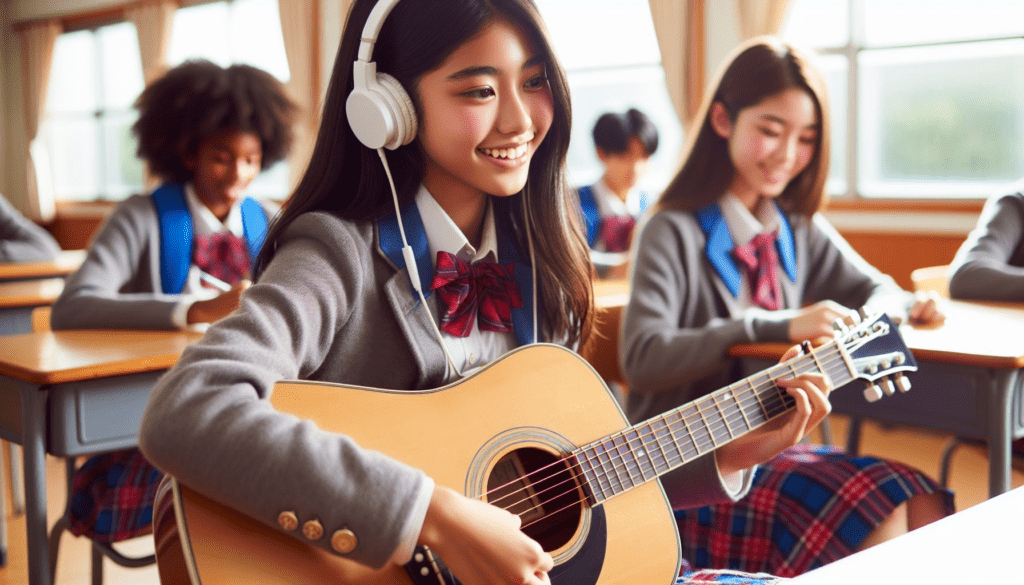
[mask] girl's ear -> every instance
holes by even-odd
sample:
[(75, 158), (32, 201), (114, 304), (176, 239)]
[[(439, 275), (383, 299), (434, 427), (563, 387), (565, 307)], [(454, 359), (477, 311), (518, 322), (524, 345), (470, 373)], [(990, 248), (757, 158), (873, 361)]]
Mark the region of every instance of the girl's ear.
[(729, 139), (732, 129), (732, 123), (729, 114), (724, 105), (717, 101), (712, 103), (709, 113), (710, 121), (712, 127), (719, 136), (725, 139)]
[(606, 163), (608, 156), (607, 152), (603, 148), (599, 147), (595, 147), (595, 149), (597, 156), (602, 163)]

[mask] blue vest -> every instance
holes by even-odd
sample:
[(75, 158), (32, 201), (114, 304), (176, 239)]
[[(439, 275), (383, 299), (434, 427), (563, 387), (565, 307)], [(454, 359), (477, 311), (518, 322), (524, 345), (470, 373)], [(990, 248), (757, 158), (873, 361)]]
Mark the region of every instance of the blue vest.
[[(151, 196), (157, 212), (160, 231), (160, 271), (162, 292), (166, 294), (180, 294), (184, 287), (188, 273), (192, 263), (193, 249), (193, 225), (186, 201), (183, 184), (165, 184), (154, 191)], [(241, 204), (241, 209), (244, 237), (249, 252), (250, 260), (254, 261), (262, 246), (267, 232), (268, 220), (262, 206), (252, 198), (246, 197)]]

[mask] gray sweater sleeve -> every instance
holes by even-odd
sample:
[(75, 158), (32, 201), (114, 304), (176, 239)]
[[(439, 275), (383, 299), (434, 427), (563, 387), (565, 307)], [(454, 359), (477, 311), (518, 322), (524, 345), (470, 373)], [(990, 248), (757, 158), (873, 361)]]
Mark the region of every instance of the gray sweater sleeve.
[[(178, 363), (157, 384), (142, 423), (140, 446), (149, 461), (198, 491), (278, 529), (276, 519), (283, 510), (294, 511), (301, 522), (314, 517), (322, 523), (326, 537), (311, 543), (330, 551), (330, 534), (344, 526), (359, 536), (358, 547), (347, 557), (377, 568), (388, 562), (408, 524), (419, 521), (410, 512), (426, 480), (424, 473), (374, 451), (362, 449), (346, 436), (320, 430), (315, 424), (275, 410), (267, 399), (280, 379), (316, 379), (325, 362), (366, 361), (366, 355), (337, 355), (337, 339), (344, 338), (353, 305), (366, 291), (368, 245), (354, 241), (350, 234), (334, 233), (330, 242), (313, 238), (295, 238), (281, 242), (273, 260), (259, 280), (243, 294), (239, 310), (213, 325), (201, 341), (186, 350)], [(303, 232), (303, 218), (297, 219), (291, 229)], [(291, 537), (302, 538), (298, 532), (286, 532)]]
[(4, 197), (0, 195), (0, 262), (30, 262), (45, 261), (54, 259), (60, 251), (60, 247), (50, 233), (24, 216), (7, 201)]
[(1000, 301), (1024, 301), (1024, 266), (1010, 261), (1021, 255), (1021, 250), (1024, 245), (1024, 194), (1016, 193), (987, 200), (976, 227), (959, 249), (950, 267), (949, 291), (952, 298)]
[(159, 285), (153, 281), (150, 254), (158, 254), (159, 236), (155, 211), (148, 196), (133, 196), (117, 206), (98, 232), (81, 267), (67, 279), (62, 293), (52, 307), (51, 322), (54, 329), (175, 329), (170, 315), (179, 299), (178, 295), (167, 295), (153, 291)]

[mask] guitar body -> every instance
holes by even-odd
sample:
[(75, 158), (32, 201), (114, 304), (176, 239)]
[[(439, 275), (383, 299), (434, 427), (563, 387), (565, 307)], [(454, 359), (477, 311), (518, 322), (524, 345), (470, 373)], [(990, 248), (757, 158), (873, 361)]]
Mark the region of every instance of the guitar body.
[[(438, 483), (473, 497), (492, 491), (487, 501), (514, 497), (495, 488), (527, 473), (531, 479), (505, 490), (531, 494), (532, 499), (511, 510), (523, 516), (524, 531), (539, 542), (555, 559), (555, 568), (550, 574), (553, 585), (672, 584), (679, 570), (679, 542), (673, 514), (659, 482), (645, 483), (591, 508), (571, 468), (558, 466), (565, 455), (577, 447), (626, 429), (629, 425), (605, 385), (586, 361), (562, 347), (543, 344), (519, 348), (463, 381), (432, 391), (396, 391), (297, 381), (277, 383), (270, 402), (278, 409), (315, 422), (322, 429), (348, 435), (364, 448), (377, 450), (422, 469)], [(181, 575), (191, 575), (191, 582), (212, 585), (231, 583), (373, 585), (409, 585), (413, 583), (401, 566), (376, 571), (306, 544), (171, 481), (157, 505), (156, 536), (162, 584), (178, 583)], [(552, 501), (546, 494), (561, 494)]]

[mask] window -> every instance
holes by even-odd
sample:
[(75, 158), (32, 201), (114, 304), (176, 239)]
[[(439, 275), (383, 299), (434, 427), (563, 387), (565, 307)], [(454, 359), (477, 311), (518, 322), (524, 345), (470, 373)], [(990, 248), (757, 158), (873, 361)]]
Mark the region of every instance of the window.
[(47, 116), (40, 130), (39, 136), (49, 157), (49, 165), (41, 164), (40, 173), (48, 171), (56, 200), (120, 199), (141, 190), (144, 180), (143, 164), (135, 157), (135, 142), (129, 129), (136, 117), (131, 107), (134, 100), (144, 87), (135, 26), (129, 23), (120, 23), (95, 29), (65, 33), (59, 37), (55, 46), (47, 99)]
[(828, 81), (833, 115), (833, 165), (828, 188), (833, 193), (871, 197), (985, 197), (1001, 187), (1024, 177), (1024, 76), (1024, 3), (1008, 0), (792, 0), (783, 34), (792, 43), (817, 49)]
[(555, 51), (567, 73), (572, 97), (572, 132), (567, 164), (570, 183), (576, 186), (590, 184), (600, 179), (602, 168), (594, 150), (591, 132), (598, 117), (607, 111), (624, 112), (631, 106), (641, 110), (651, 118), (659, 130), (659, 148), (652, 158), (649, 172), (639, 185), (648, 192), (659, 193), (674, 175), (682, 140), (682, 130), (666, 89), (657, 41), (647, 0), (538, 0), (537, 4), (549, 29)]

